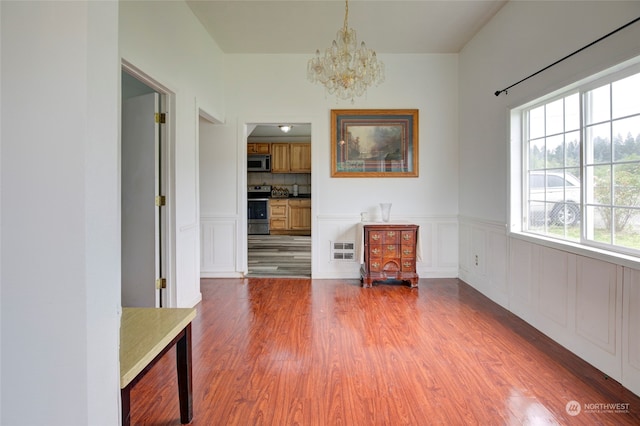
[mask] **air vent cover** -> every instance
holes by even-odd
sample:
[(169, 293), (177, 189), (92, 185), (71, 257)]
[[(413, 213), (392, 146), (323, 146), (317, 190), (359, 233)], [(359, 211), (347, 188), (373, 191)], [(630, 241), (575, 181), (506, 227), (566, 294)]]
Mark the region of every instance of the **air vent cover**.
[(332, 242), (331, 247), (331, 259), (334, 261), (353, 261), (355, 258), (355, 242)]

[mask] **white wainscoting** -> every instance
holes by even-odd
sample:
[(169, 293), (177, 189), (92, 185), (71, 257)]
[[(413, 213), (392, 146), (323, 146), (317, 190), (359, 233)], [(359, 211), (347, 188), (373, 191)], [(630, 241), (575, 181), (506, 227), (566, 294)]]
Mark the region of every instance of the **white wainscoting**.
[(614, 379), (640, 396), (640, 271), (614, 262), (554, 247), (515, 235), (509, 235), (503, 225), (469, 218), (460, 218), (460, 278)]
[(238, 230), (238, 218), (234, 216), (230, 217), (206, 216), (202, 216), (200, 222), (200, 274), (202, 278), (240, 277), (243, 275), (240, 269), (239, 255), (238, 251), (240, 238)]
[[(247, 246), (240, 240), (246, 238), (246, 233), (239, 231), (239, 218), (234, 216), (223, 217), (202, 215), (200, 219), (200, 277), (207, 278), (242, 277), (242, 268), (243, 252)], [(421, 278), (436, 277), (458, 277), (458, 233), (457, 216), (439, 216), (437, 217), (403, 217), (396, 220), (419, 224), (422, 247), (422, 261), (417, 262), (417, 272)], [(357, 226), (361, 217), (349, 216), (322, 216), (313, 224), (312, 239), (313, 268), (312, 276), (319, 279), (358, 278), (360, 265), (357, 260), (332, 260), (332, 242), (354, 242), (357, 237)]]
[[(456, 216), (425, 216), (415, 217), (394, 217), (394, 221), (405, 221), (419, 226), (422, 249), (422, 260), (416, 263), (417, 272), (420, 278), (434, 278), (457, 277), (458, 271), (458, 228)], [(318, 216), (316, 230), (313, 235), (316, 264), (316, 268), (313, 272), (313, 277), (321, 279), (333, 279), (337, 278), (354, 279), (360, 277), (359, 273), (360, 265), (357, 258), (352, 261), (336, 260), (331, 259), (331, 243), (336, 242), (355, 242), (358, 237), (357, 226), (361, 217), (351, 216), (328, 216)]]
[[(459, 277), (502, 306), (508, 309), (509, 291), (507, 280), (509, 254), (507, 240), (504, 225), (460, 219), (459, 228), (459, 255), (461, 260), (459, 270)], [(528, 283), (524, 282), (520, 284), (526, 287)]]
[[(604, 370), (612, 376), (621, 377), (621, 364), (618, 357), (621, 353), (622, 280), (623, 268), (613, 264), (594, 259), (579, 257), (576, 264), (577, 268), (575, 299), (576, 334), (585, 341), (591, 343), (587, 347), (590, 356), (596, 359), (600, 358), (602, 363), (611, 362), (610, 371)], [(576, 350), (582, 349), (582, 344)]]
[(640, 394), (640, 271), (633, 269), (625, 268), (623, 282), (623, 317), (622, 324), (623, 329), (622, 348), (622, 384), (637, 394)]

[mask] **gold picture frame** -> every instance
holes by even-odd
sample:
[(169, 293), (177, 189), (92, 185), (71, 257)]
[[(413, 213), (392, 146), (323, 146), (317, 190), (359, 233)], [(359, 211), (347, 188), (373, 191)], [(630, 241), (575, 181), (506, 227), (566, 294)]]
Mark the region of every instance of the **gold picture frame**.
[(418, 109), (370, 109), (360, 110), (356, 109), (346, 110), (331, 110), (331, 177), (418, 177)]

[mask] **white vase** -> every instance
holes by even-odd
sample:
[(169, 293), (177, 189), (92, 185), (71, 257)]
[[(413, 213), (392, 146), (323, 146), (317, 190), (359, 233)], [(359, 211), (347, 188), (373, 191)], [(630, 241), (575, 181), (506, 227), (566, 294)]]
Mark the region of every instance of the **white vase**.
[(382, 216), (382, 221), (385, 222), (389, 222), (390, 218), (390, 211), (392, 204), (393, 203), (380, 203), (380, 205)]

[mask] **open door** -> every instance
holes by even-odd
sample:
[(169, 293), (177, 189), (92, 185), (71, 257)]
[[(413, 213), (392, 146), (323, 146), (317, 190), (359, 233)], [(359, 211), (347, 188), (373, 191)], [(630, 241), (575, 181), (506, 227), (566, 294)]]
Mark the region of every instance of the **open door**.
[(122, 306), (131, 307), (162, 307), (162, 258), (161, 209), (164, 204), (160, 186), (160, 133), (161, 121), (159, 113), (161, 96), (157, 93), (150, 93), (122, 100), (121, 175), (122, 217)]

